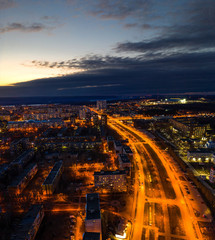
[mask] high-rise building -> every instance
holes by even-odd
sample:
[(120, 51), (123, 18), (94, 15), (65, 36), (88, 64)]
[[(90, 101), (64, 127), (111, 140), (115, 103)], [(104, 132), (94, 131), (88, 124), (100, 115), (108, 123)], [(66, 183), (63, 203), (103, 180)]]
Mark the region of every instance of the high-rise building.
[(97, 101), (97, 109), (100, 110), (108, 108), (107, 107), (107, 101), (105, 100), (101, 100)]
[(85, 116), (86, 122), (87, 123), (89, 123), (87, 124), (91, 123), (91, 112), (86, 112), (86, 118)]
[(74, 125), (75, 125), (76, 121), (76, 114), (71, 114), (70, 119), (71, 124)]
[(93, 124), (96, 126), (100, 125), (99, 124), (98, 114), (96, 113), (94, 113), (93, 116)]
[(103, 126), (107, 126), (107, 115), (103, 114), (102, 116), (101, 114), (101, 125)]
[(87, 109), (83, 108), (79, 110), (79, 118), (81, 119), (85, 119), (86, 117), (86, 110)]

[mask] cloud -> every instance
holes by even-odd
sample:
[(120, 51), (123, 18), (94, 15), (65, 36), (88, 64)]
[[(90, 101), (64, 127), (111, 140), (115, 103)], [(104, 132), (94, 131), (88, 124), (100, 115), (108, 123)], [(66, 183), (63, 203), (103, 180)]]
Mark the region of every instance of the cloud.
[(92, 14), (100, 17), (104, 19), (108, 19), (112, 18), (117, 19), (122, 19), (126, 18), (130, 16), (139, 15), (143, 14), (144, 10), (148, 8), (149, 2), (148, 0), (132, 0), (134, 1), (126, 0), (120, 0), (116, 1), (110, 0), (100, 0), (98, 1), (94, 1), (93, 8), (91, 11)]
[(161, 53), (166, 54), (183, 53), (206, 52), (215, 52), (215, 1), (209, 0), (204, 1), (204, 5), (201, 0), (197, 0), (195, 1), (188, 1), (187, 7), (183, 13), (179, 14), (173, 10), (168, 13), (167, 16), (171, 16), (171, 18), (177, 18), (178, 14), (180, 16), (180, 21), (176, 22), (171, 22), (171, 24), (162, 24), (166, 18), (162, 18), (160, 25), (144, 23), (139, 22), (136, 26), (134, 23), (127, 27), (137, 27), (141, 28), (145, 30), (159, 30), (156, 36), (150, 39), (134, 42), (122, 42), (117, 44), (116, 48), (113, 48), (118, 52), (134, 52), (144, 54), (152, 54)]
[(138, 24), (136, 23), (127, 23), (129, 24), (125, 24), (124, 27), (127, 28), (133, 28), (138, 26)]
[(85, 71), (65, 76), (42, 79), (19, 83), (10, 86), (0, 87), (0, 96), (4, 97), (11, 96), (79, 96), (124, 95), (165, 94), (168, 93), (201, 92), (210, 92), (215, 91), (215, 71), (214, 67), (215, 63), (215, 53), (203, 52), (205, 53), (180, 53), (162, 56), (158, 54), (154, 56), (146, 57), (141, 55), (136, 57), (131, 58), (108, 56), (103, 57), (97, 55), (69, 61), (64, 61), (52, 63), (47, 61), (41, 64), (35, 61), (35, 63), (48, 68), (54, 66), (58, 68), (64, 67), (69, 68), (74, 61), (78, 67), (83, 66)]
[(182, 71), (189, 69), (195, 70), (195, 68), (202, 69), (212, 69), (215, 62), (215, 54), (212, 52), (206, 52), (198, 53), (200, 52), (190, 53), (168, 53), (158, 53), (148, 52), (147, 54), (139, 55), (135, 57), (126, 57), (110, 56), (92, 55), (83, 57), (79, 59), (73, 59), (65, 61), (54, 62), (44, 61), (39, 61), (35, 60), (31, 62), (29, 66), (39, 67), (46, 68), (56, 68), (68, 70), (69, 69), (80, 69), (84, 71), (88, 74), (94, 73), (93, 70), (95, 71), (109, 69), (118, 69), (125, 70), (132, 69), (130, 70), (139, 69), (145, 69), (149, 70), (164, 69), (178, 69)]
[(11, 23), (4, 27), (0, 28), (0, 33), (5, 33), (14, 31), (29, 32), (37, 32), (45, 30), (50, 29), (50, 27), (48, 27), (40, 23), (33, 23), (29, 25), (21, 24), (23, 23), (13, 22), (15, 23)]
[(98, 69), (113, 68), (117, 68), (128, 67), (133, 64), (136, 65), (138, 60), (138, 58), (120, 57), (106, 55), (108, 56), (94, 55), (88, 55), (77, 60), (76, 58), (70, 60), (64, 61), (55, 62), (41, 61), (35, 60), (31, 62), (28, 66), (33, 66), (45, 68), (53, 68), (72, 69), (76, 69), (89, 70)]
[(162, 51), (171, 50), (175, 51), (181, 49), (185, 49), (185, 51), (190, 50), (198, 50), (208, 48), (215, 48), (215, 42), (211, 39), (215, 39), (215, 33), (209, 33), (205, 35), (189, 36), (183, 35), (177, 34), (179, 35), (174, 35), (164, 38), (159, 38), (149, 41), (130, 42), (122, 43), (117, 44), (116, 48), (113, 48), (118, 52), (137, 52), (142, 53), (150, 51)]
[(38, 96), (101, 96), (114, 95), (118, 96), (123, 95), (133, 95), (156, 94), (168, 93), (199, 92), (215, 91), (214, 75), (215, 71), (213, 70), (209, 71), (205, 71), (202, 69), (198, 69), (194, 71), (190, 70), (182, 71), (178, 69), (171, 69), (170, 65), (170, 70), (166, 69), (153, 69), (146, 67), (142, 69), (129, 69), (125, 70), (121, 69), (105, 69), (91, 72), (84, 74), (78, 74), (46, 79), (40, 79), (19, 84), (15, 84), (14, 86), (0, 87), (0, 95), (3, 97), (7, 97), (11, 96), (16, 97), (20, 96), (24, 97), (31, 96), (29, 97)]
[(121, 84), (106, 84), (102, 85), (91, 85), (79, 86), (71, 88), (60, 88), (56, 90), (62, 91), (72, 89), (81, 89), (96, 88), (101, 88), (106, 87), (104, 88), (109, 87), (121, 86)]
[(47, 15), (43, 16), (40, 18), (42, 21), (43, 22), (46, 24), (49, 24), (55, 26), (62, 26), (62, 23), (60, 19), (62, 19), (58, 16), (50, 16)]
[[(145, 31), (154, 31), (155, 34), (161, 38), (168, 39), (171, 35), (171, 38), (175, 37), (180, 41), (187, 36), (191, 41), (197, 39), (198, 37), (203, 38), (204, 34), (211, 38), (211, 41), (213, 41), (215, 29), (215, 0), (183, 0), (179, 2), (170, 0), (162, 0), (164, 1), (156, 0), (133, 0), (135, 1), (127, 0), (120, 0), (116, 1), (112, 0), (93, 0), (91, 6), (91, 7), (84, 5), (88, 10), (88, 12), (102, 19), (111, 19), (120, 20), (120, 23), (124, 25), (125, 28), (138, 28)], [(152, 38), (151, 40), (156, 40)]]
[(0, 0), (0, 10), (3, 9), (5, 9), (10, 8), (15, 6), (16, 4), (14, 0)]

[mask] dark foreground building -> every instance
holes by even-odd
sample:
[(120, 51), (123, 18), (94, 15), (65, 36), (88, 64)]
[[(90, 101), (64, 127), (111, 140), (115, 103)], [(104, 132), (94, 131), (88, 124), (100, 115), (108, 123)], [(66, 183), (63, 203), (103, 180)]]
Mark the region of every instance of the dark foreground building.
[(33, 205), (30, 209), (26, 214), (19, 225), (18, 224), (17, 229), (13, 235), (12, 233), (11, 240), (34, 240), (37, 233), (39, 229), (41, 223), (44, 217), (44, 213), (43, 206), (41, 205)]

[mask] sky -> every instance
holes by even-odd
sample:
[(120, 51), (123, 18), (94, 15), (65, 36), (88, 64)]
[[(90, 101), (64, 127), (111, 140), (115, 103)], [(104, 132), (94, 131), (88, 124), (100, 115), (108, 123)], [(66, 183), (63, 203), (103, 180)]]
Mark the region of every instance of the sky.
[(133, 95), (181, 93), (193, 94), (198, 92), (210, 94), (215, 91), (215, 0), (67, 0), (0, 0), (0, 97), (56, 96)]

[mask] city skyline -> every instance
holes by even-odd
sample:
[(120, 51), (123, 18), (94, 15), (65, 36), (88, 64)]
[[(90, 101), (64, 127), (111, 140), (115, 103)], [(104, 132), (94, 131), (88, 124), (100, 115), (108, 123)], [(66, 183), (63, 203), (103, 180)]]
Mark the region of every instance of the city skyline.
[(166, 0), (161, 2), (157, 0), (151, 1), (141, 0), (131, 1), (95, 0), (90, 2), (86, 1), (67, 0), (63, 1), (32, 1), (0, 0), (0, 49), (1, 53), (0, 64), (0, 97), (48, 96), (133, 95), (178, 93), (207, 93), (214, 94), (215, 88), (214, 80), (215, 72), (214, 67), (215, 59), (214, 55), (215, 45), (214, 39), (215, 35), (215, 2), (211, 0), (192, 0), (176, 2)]

